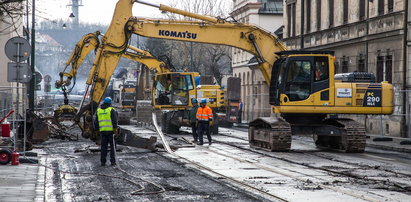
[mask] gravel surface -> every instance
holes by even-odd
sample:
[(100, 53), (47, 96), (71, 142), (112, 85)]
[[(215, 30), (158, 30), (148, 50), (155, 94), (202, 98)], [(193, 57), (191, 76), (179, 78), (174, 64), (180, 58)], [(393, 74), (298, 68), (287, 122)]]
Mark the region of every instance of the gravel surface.
[[(119, 146), (122, 151), (117, 153), (119, 167), (108, 166), (102, 167), (99, 160), (100, 156), (100, 152), (91, 152), (86, 148), (91, 147), (96, 147), (96, 145), (88, 140), (72, 141), (51, 140), (37, 147), (43, 147), (41, 157), (41, 163), (47, 166), (45, 185), (46, 191), (45, 201), (264, 201), (264, 199), (248, 192), (244, 191), (205, 175), (193, 169), (186, 167), (182, 164), (164, 157), (162, 152), (151, 152), (141, 149)], [(80, 152), (74, 152), (77, 150), (83, 150)]]

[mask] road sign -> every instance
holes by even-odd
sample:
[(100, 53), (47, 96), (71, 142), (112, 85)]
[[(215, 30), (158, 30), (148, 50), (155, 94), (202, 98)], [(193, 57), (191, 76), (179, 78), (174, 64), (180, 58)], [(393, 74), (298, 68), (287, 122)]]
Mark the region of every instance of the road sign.
[(25, 39), (21, 37), (13, 37), (6, 42), (5, 49), (6, 56), (11, 60), (15, 62), (21, 62), (26, 60), (30, 55), (31, 51), (31, 47), (28, 41)]
[(7, 80), (9, 82), (15, 82), (26, 83), (30, 81), (32, 76), (32, 73), (30, 68), (28, 64), (26, 63), (16, 63), (10, 62), (8, 63)]
[(46, 83), (44, 85), (44, 92), (50, 92), (51, 90), (51, 85)]
[(44, 80), (46, 83), (50, 83), (52, 79), (50, 75), (46, 75), (44, 76)]
[(35, 79), (35, 83), (37, 84), (42, 83), (40, 82), (44, 79), (43, 78), (41, 74), (42, 73), (36, 72), (34, 74)]

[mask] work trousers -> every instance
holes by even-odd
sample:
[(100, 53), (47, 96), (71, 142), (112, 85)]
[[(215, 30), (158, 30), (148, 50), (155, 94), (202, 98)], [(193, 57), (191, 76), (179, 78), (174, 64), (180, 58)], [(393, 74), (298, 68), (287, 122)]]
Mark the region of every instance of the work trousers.
[(192, 135), (194, 139), (194, 141), (198, 141), (197, 127), (196, 122), (194, 122), (190, 124), (192, 129)]
[(113, 135), (114, 137), (113, 131), (102, 131), (101, 133), (100, 131), (101, 143), (101, 164), (105, 164), (108, 151), (108, 144), (110, 144), (110, 160), (111, 164), (115, 164), (115, 147), (114, 140)]
[(211, 138), (210, 131), (210, 127), (209, 122), (205, 122), (201, 121), (198, 124), (198, 135), (200, 144), (203, 144), (203, 133), (205, 132), (207, 136), (209, 142), (210, 144), (212, 140)]

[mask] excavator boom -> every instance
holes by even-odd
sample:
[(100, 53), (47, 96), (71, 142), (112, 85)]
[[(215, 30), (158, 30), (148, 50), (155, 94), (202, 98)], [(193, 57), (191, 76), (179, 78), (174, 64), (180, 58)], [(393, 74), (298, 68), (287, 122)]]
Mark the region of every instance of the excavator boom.
[(216, 24), (212, 23), (191, 21), (161, 20), (157, 20), (142, 18), (132, 18), (127, 24), (127, 29), (132, 33), (148, 37), (175, 40), (222, 45), (232, 46), (248, 52), (256, 56), (258, 62), (258, 66), (262, 73), (267, 84), (269, 84), (271, 79), (271, 71), (273, 64), (277, 57), (274, 53), (286, 50), (285, 46), (279, 41), (277, 37), (262, 29), (255, 26), (236, 23), (231, 23), (225, 22)]

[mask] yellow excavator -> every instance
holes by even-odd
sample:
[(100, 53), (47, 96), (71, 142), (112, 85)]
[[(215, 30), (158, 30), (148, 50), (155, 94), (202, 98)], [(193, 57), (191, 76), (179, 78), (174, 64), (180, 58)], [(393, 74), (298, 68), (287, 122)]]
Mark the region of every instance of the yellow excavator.
[[(375, 83), (370, 73), (348, 73), (336, 75), (334, 66), (335, 58), (332, 51), (288, 51), (277, 37), (257, 26), (229, 21), (224, 19), (192, 13), (167, 6), (154, 4), (143, 0), (118, 0), (112, 21), (99, 46), (86, 85), (91, 86), (90, 95), (90, 103), (81, 107), (76, 116), (77, 121), (84, 115), (82, 127), (84, 133), (91, 134), (92, 115), (94, 114), (120, 58), (127, 50), (129, 40), (132, 34), (156, 38), (223, 45), (235, 47), (248, 52), (255, 56), (260, 70), (267, 84), (270, 88), (270, 100), (273, 116), (259, 118), (250, 122), (249, 126), (249, 142), (251, 147), (257, 147), (273, 151), (286, 151), (291, 148), (291, 134), (308, 134), (313, 135), (317, 146), (337, 149), (349, 152), (363, 152), (365, 147), (365, 128), (360, 124), (350, 119), (337, 118), (330, 115), (349, 114), (391, 114), (393, 110), (393, 86), (387, 82)], [(137, 18), (132, 16), (132, 7), (135, 2), (157, 7), (163, 11), (179, 14), (198, 20), (194, 21), (182, 20), (168, 20)], [(177, 105), (184, 101), (188, 101), (187, 97), (193, 89), (187, 87), (192, 80), (179, 76), (182, 87), (178, 88), (178, 94), (173, 105)], [(153, 102), (161, 109), (160, 96), (156, 95), (158, 88), (154, 87), (153, 92)]]
[[(190, 99), (197, 98), (195, 99), (207, 98), (210, 102), (209, 106), (216, 112), (216, 117), (222, 117), (215, 121), (214, 133), (218, 133), (218, 120), (221, 120), (231, 124), (237, 120), (239, 105), (240, 100), (238, 96), (225, 96), (230, 86), (225, 89), (223, 89), (218, 85), (201, 85), (195, 80), (200, 76), (198, 72), (176, 72), (172, 66), (156, 58), (149, 52), (128, 45), (126, 50), (121, 53), (121, 57), (142, 63), (147, 68), (155, 72), (153, 96), (153, 108), (162, 110), (162, 131), (168, 133), (178, 133), (180, 126), (187, 126), (188, 118), (188, 109), (192, 106)], [(100, 46), (105, 44), (99, 40), (100, 32), (85, 34), (82, 39), (77, 43), (73, 52), (67, 61), (64, 71), (59, 73), (60, 79), (55, 82), (56, 88), (62, 88), (65, 97), (64, 104), (55, 110), (54, 117), (56, 123), (59, 124), (65, 120), (76, 120), (78, 123), (83, 114), (78, 113), (76, 108), (68, 104), (67, 93), (67, 88), (71, 85), (71, 81), (75, 78), (78, 70), (84, 59), (91, 50), (96, 50)], [(119, 122), (126, 123), (132, 116), (131, 110), (135, 108), (135, 105), (128, 103), (127, 99), (121, 99), (124, 94), (135, 94), (135, 87), (128, 87), (124, 84), (120, 89), (125, 92), (118, 92), (119, 102), (113, 102), (119, 113)], [(83, 118), (83, 123), (79, 125), (83, 132), (83, 136), (87, 138), (96, 139), (96, 135), (88, 125), (91, 118), (91, 114), (88, 110)], [(231, 86), (239, 86), (241, 81), (237, 78), (229, 78)], [(101, 88), (93, 88), (90, 94), (93, 95), (93, 91), (104, 92)], [(80, 106), (83, 106), (89, 87), (87, 87), (86, 92)], [(229, 91), (229, 95), (236, 94), (240, 93)], [(71, 65), (71, 70), (67, 74), (66, 70)], [(108, 75), (104, 80), (110, 80), (111, 75)], [(99, 103), (99, 101), (92, 98), (92, 102)], [(96, 72), (91, 71), (90, 75), (95, 75)], [(111, 80), (111, 85), (116, 85)], [(113, 53), (105, 52), (108, 55)], [(127, 103), (122, 102), (127, 100)], [(239, 89), (234, 87), (232, 89)]]
[[(332, 51), (288, 51), (278, 37), (256, 26), (235, 22), (231, 22), (221, 18), (201, 15), (142, 0), (118, 0), (112, 23), (110, 28), (119, 29), (123, 28), (125, 38), (135, 34), (147, 37), (203, 43), (226, 45), (246, 51), (255, 56), (260, 70), (267, 84), (270, 88), (269, 97), (273, 116), (257, 118), (249, 123), (249, 142), (252, 147), (257, 147), (273, 151), (286, 151), (291, 148), (291, 134), (308, 134), (313, 135), (317, 146), (331, 148), (351, 152), (363, 152), (365, 148), (366, 132), (363, 125), (351, 119), (335, 117), (341, 114), (391, 114), (393, 110), (393, 86), (387, 82), (376, 83), (372, 74), (357, 72), (339, 74), (335, 75), (335, 58)], [(131, 17), (132, 4), (136, 2), (156, 7), (161, 11), (179, 14), (195, 19), (197, 21), (177, 20), (165, 20)], [(118, 45), (125, 41), (119, 40)]]

